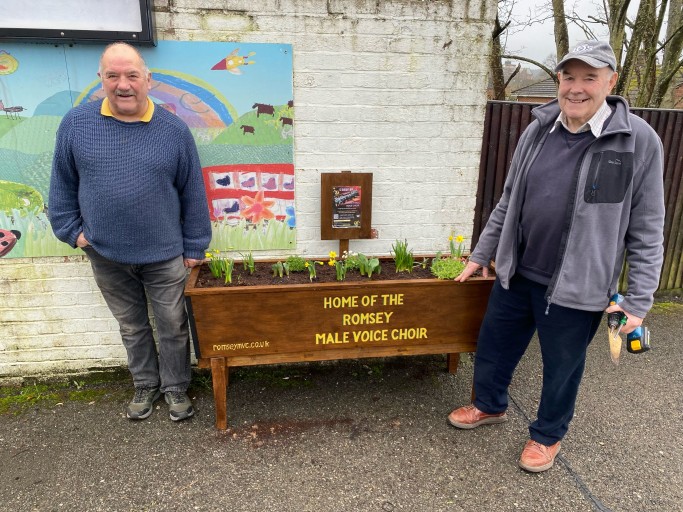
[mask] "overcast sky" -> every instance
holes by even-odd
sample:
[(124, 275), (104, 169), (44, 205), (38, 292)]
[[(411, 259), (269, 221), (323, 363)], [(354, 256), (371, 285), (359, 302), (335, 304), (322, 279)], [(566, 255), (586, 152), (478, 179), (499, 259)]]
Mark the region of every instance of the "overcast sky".
[[(506, 49), (507, 53), (516, 54), (544, 62), (548, 56), (555, 53), (552, 19), (541, 24), (536, 23), (521, 30), (512, 29), (508, 37)], [(550, 0), (516, 0), (512, 15), (516, 19), (521, 20), (529, 17), (530, 13), (541, 13), (549, 8)], [(592, 2), (582, 1), (576, 1), (576, 8), (583, 15), (598, 14), (598, 9)], [(585, 39), (583, 32), (571, 24), (567, 26), (569, 30), (570, 47), (579, 41)], [(565, 12), (570, 13), (575, 1), (565, 1)], [(607, 39), (607, 30), (601, 35), (601, 39)], [(531, 65), (522, 63), (526, 66)]]

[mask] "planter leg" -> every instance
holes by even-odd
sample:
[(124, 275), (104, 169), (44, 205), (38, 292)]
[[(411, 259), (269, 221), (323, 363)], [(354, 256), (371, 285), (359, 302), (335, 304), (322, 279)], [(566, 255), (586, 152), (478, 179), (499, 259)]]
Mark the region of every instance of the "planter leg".
[(213, 386), (213, 390), (215, 406), (215, 417), (216, 415), (215, 425), (217, 429), (223, 430), (227, 430), (227, 398), (228, 370), (225, 358), (221, 357), (211, 358), (211, 369)]
[(447, 369), (450, 374), (456, 374), (460, 359), (460, 353), (447, 353)]

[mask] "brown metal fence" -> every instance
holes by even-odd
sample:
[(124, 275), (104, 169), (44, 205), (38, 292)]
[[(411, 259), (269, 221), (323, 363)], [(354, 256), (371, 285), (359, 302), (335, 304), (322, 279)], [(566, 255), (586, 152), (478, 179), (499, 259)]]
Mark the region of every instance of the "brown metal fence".
[[(664, 147), (664, 183), (666, 212), (665, 223), (665, 257), (660, 281), (659, 294), (680, 293), (683, 285), (683, 110), (670, 110), (631, 108), (632, 112), (642, 118), (654, 128), (662, 140)], [(520, 136), (523, 131), (532, 120), (531, 111), (537, 104), (497, 101), (489, 101), (487, 105), (481, 155), (478, 188), (472, 242), (474, 247), (492, 211), (501, 196), (506, 175)]]

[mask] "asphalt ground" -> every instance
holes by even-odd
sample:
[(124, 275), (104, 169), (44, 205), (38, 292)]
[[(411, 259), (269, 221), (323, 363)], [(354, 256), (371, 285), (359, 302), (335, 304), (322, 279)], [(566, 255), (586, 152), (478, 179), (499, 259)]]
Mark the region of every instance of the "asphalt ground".
[(228, 398), (228, 431), (214, 429), (214, 408), (208, 373), (196, 371), (190, 393), (198, 413), (190, 421), (172, 423), (162, 399), (149, 419), (135, 423), (125, 418), (124, 407), (132, 395), (130, 378), (122, 371), (76, 377), (66, 382), (36, 383), (23, 387), (17, 403), (8, 403), (17, 389), (0, 388), (5, 406), (0, 413), (0, 510), (15, 511), (547, 511), (683, 511), (683, 450), (681, 441), (683, 412), (683, 304), (658, 304), (645, 321), (652, 333), (652, 351), (637, 355), (623, 352), (619, 366), (611, 364), (606, 336), (599, 336), (592, 342), (574, 419), (554, 467), (542, 474), (530, 474), (518, 469), (517, 460), (528, 435), (527, 425), (535, 416), (541, 382), (539, 347), (535, 340), (520, 364), (510, 389), (509, 422), (466, 431), (455, 429), (445, 419), (453, 408), (470, 402), (472, 357), (463, 355), (457, 376), (445, 372), (445, 356), (423, 356), (250, 367), (232, 370)]

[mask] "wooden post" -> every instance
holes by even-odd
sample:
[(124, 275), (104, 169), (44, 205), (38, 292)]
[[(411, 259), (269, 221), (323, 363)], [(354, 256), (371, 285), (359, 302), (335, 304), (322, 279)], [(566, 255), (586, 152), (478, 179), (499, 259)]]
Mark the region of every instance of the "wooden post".
[(339, 249), (338, 258), (341, 259), (346, 251), (347, 253), (349, 249), (349, 239), (340, 239), (339, 242)]
[(227, 430), (227, 396), (228, 374), (228, 369), (226, 365), (226, 359), (223, 357), (215, 357), (211, 359), (211, 369), (213, 386), (213, 390), (215, 406), (215, 414), (216, 418), (215, 425), (217, 429), (223, 430)]
[(456, 374), (460, 359), (460, 353), (447, 353), (447, 369), (450, 374)]

